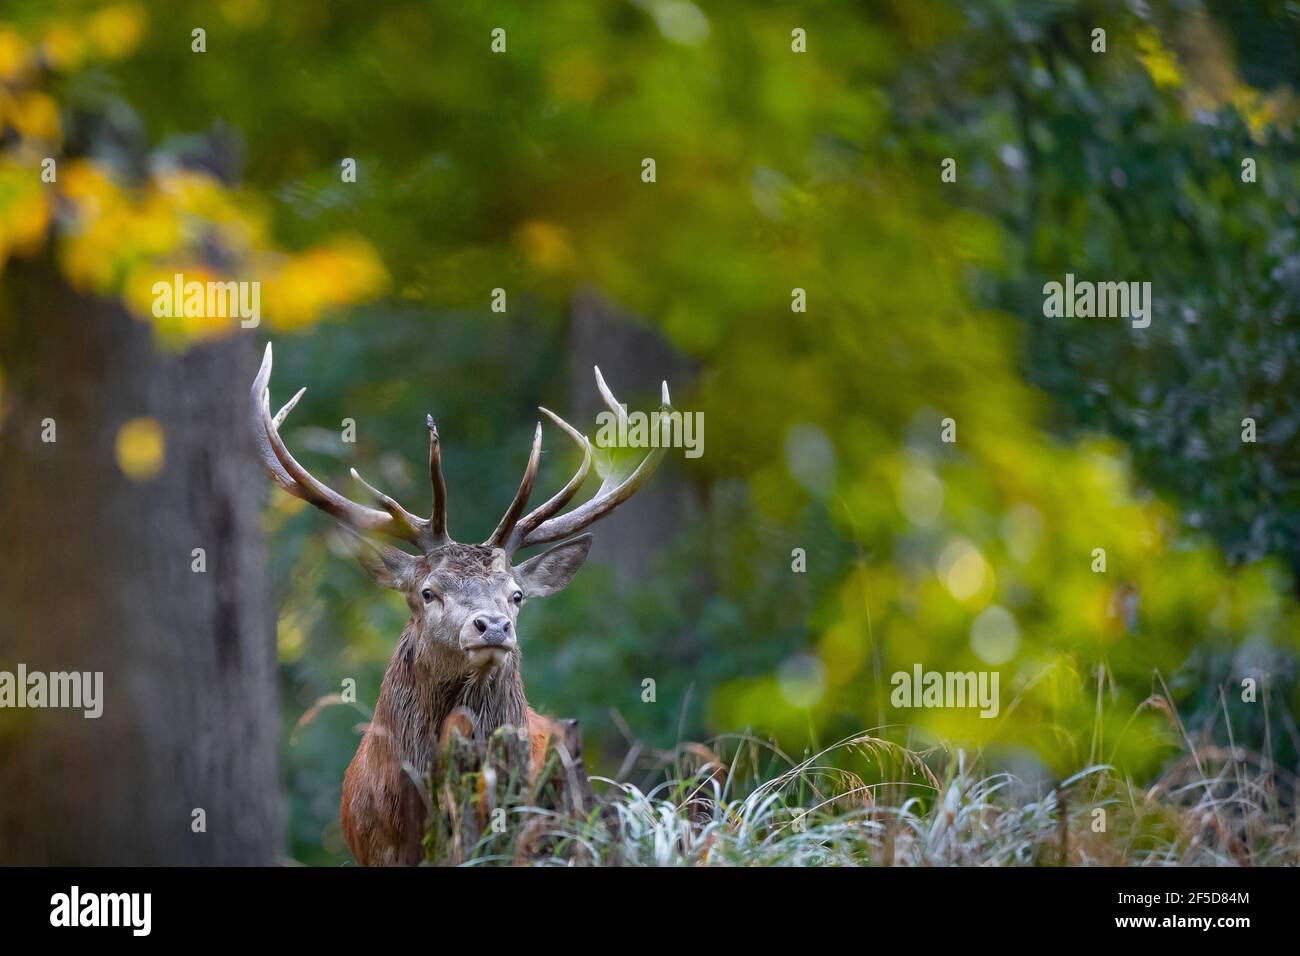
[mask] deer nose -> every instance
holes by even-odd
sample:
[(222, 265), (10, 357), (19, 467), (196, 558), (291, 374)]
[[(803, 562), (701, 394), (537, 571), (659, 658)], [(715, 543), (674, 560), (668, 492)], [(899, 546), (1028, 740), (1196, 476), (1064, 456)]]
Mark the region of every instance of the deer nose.
[(509, 618), (500, 614), (482, 614), (476, 616), (473, 623), (485, 643), (492, 644), (508, 644), (512, 638), (511, 632), (512, 628)]

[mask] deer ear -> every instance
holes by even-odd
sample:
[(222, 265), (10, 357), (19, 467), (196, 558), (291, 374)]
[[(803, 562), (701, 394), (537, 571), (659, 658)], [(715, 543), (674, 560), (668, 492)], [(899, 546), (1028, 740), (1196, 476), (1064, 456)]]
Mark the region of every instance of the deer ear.
[(353, 554), (378, 585), (386, 588), (399, 589), (417, 558), (395, 547), (372, 542), (350, 530), (346, 536)]
[(555, 546), (517, 566), (515, 570), (527, 597), (542, 597), (559, 592), (569, 583), (587, 558), (593, 539), (592, 535), (586, 534)]

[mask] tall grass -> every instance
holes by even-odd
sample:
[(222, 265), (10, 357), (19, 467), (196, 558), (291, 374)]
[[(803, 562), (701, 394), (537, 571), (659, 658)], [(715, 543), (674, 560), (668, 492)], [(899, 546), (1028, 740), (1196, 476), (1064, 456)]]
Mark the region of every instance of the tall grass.
[[(1184, 751), (1150, 786), (1139, 786), (1108, 765), (1089, 766), (1054, 785), (1034, 785), (1003, 771), (989, 772), (962, 750), (941, 746), (919, 751), (865, 732), (795, 761), (769, 743), (748, 735), (723, 736), (707, 746), (690, 743), (662, 756), (659, 782), (642, 784), (592, 777), (604, 805), (583, 819), (532, 808), (518, 809), (512, 831), (528, 834), (528, 845), (510, 857), (476, 857), (469, 865), (525, 861), (540, 865), (712, 866), (1187, 865), (1300, 865), (1299, 782), (1294, 774), (1241, 747), (1199, 746), (1183, 731)], [(872, 768), (871, 781), (847, 767)]]

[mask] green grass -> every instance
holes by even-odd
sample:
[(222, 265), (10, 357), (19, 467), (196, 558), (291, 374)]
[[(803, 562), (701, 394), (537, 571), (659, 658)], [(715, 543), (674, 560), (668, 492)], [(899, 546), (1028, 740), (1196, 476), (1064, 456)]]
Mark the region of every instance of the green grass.
[[(962, 751), (938, 747), (919, 752), (870, 734), (860, 734), (797, 762), (767, 743), (744, 735), (680, 747), (663, 758), (662, 781), (644, 788), (599, 777), (592, 780), (606, 807), (581, 820), (534, 808), (518, 808), (512, 828), (536, 846), (539, 829), (548, 831), (547, 850), (531, 859), (535, 865), (723, 866), (1176, 865), (1300, 865), (1300, 825), (1296, 814), (1297, 778), (1242, 748), (1189, 747), (1150, 787), (1137, 786), (1106, 765), (1091, 766), (1036, 794), (1007, 772), (986, 773)], [(467, 866), (520, 861), (513, 855), (472, 858)], [(878, 778), (870, 782), (847, 766), (873, 767)]]

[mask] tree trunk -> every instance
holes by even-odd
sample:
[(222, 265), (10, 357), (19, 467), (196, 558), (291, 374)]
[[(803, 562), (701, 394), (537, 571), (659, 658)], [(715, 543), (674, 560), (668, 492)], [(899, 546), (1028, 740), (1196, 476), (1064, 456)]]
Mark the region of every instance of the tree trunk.
[[(631, 322), (597, 292), (588, 288), (574, 297), (569, 338), (570, 405), (578, 422), (593, 422), (604, 407), (594, 385), (592, 366), (598, 365), (620, 401), (635, 409), (647, 411), (657, 408), (661, 381), (668, 380), (678, 406), (696, 376), (693, 364), (675, 352), (654, 329)], [(671, 448), (655, 477), (638, 491), (633, 506), (617, 509), (602, 521), (593, 546), (593, 558), (612, 565), (620, 582), (628, 584), (644, 580), (657, 554), (670, 544), (683, 525), (683, 517), (699, 512), (700, 504), (681, 475), (681, 450)], [(589, 438), (597, 438), (593, 427)]]
[[(117, 303), (83, 297), (68, 289), (49, 260), (7, 265), (0, 304), (0, 370), (4, 408), (0, 422), (0, 670), (103, 672), (102, 716), (94, 720), (73, 709), (0, 709), (0, 864), (270, 864), (284, 849), (277, 758), (279, 733), (273, 621), (268, 598), (258, 514), (267, 483), (252, 452), (248, 390), (256, 367), (255, 342), (246, 333), (172, 354), (156, 350), (148, 324), (129, 318)], [(117, 466), (114, 448), (120, 425), (140, 415), (155, 418), (165, 435), (165, 465), (151, 481), (130, 481)], [(44, 419), (54, 420), (56, 441), (42, 441)], [(206, 571), (192, 570), (195, 548), (203, 548)]]

